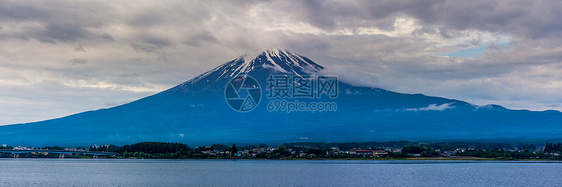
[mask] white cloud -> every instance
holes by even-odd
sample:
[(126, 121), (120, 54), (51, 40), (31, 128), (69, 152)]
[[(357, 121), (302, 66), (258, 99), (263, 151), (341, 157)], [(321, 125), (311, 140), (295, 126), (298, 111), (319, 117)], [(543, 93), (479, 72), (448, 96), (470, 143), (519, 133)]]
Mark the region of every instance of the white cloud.
[(452, 109), (456, 107), (454, 106), (450, 106), (455, 103), (446, 103), (439, 105), (435, 104), (431, 104), (426, 107), (418, 108), (403, 109), (406, 111), (441, 111), (449, 109)]

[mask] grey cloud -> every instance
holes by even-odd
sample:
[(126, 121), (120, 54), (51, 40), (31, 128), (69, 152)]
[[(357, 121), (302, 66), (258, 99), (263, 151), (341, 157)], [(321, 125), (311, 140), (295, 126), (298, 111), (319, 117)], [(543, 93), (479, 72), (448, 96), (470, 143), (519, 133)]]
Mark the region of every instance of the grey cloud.
[(64, 42), (62, 43), (73, 42), (78, 39), (85, 38), (90, 38), (94, 35), (86, 30), (78, 26), (73, 25), (57, 24), (51, 24), (53, 25), (48, 25), (43, 28), (25, 28), (20, 32), (12, 35), (6, 34), (0, 34), (1, 37), (5, 39), (13, 37), (26, 40), (33, 38), (41, 42), (54, 44), (58, 42)]
[(78, 45), (75, 49), (75, 51), (80, 52), (85, 52), (84, 47), (83, 49), (83, 45)]
[(41, 33), (37, 33), (36, 37), (41, 41), (43, 40), (50, 41), (58, 40), (63, 42), (74, 41), (78, 38), (82, 38), (91, 35), (88, 31), (75, 25), (57, 24), (50, 24), (52, 25), (47, 25), (46, 30), (45, 32)]
[(493, 43), (489, 44), (488, 43), (488, 48), (493, 51), (504, 51), (509, 50), (510, 47), (509, 46)]
[[(418, 6), (400, 6), (395, 10), (419, 19), (423, 25), (433, 25), (442, 28), (460, 30), (475, 29), (484, 31), (509, 33), (522, 36), (534, 38), (539, 37), (545, 37), (560, 32), (562, 28), (562, 23), (555, 20), (562, 16), (562, 12), (558, 11), (562, 8), (562, 2), (556, 1), (497, 1), (479, 0), (477, 1), (416, 1)], [(395, 2), (399, 5), (405, 3)]]
[(437, 35), (438, 33), (438, 29), (434, 27), (426, 27), (428, 26), (420, 28), (414, 30), (412, 33), (413, 36), (423, 36), (425, 34), (433, 35)]
[(0, 34), (0, 38), (4, 39), (15, 38), (24, 40), (35, 39), (41, 42), (55, 44), (58, 42), (67, 43), (71, 43), (79, 41), (85, 41), (89, 40), (92, 41), (100, 39), (109, 40), (109, 41), (114, 40), (109, 34), (105, 33), (101, 35), (96, 34), (86, 30), (79, 25), (59, 24), (52, 24), (46, 26), (42, 28), (23, 28), (19, 33), (11, 34)]
[(159, 57), (158, 55), (157, 59), (156, 57), (157, 61), (164, 62), (168, 62), (169, 61), (167, 57), (165, 56), (160, 55)]
[(166, 72), (158, 71), (147, 71), (145, 72), (139, 73), (135, 73), (125, 74), (119, 75), (120, 77), (127, 78), (135, 78), (149, 76), (161, 74), (163, 74)]
[(171, 43), (168, 39), (164, 38), (150, 37), (144, 37), (144, 38), (131, 41), (130, 44), (133, 49), (137, 52), (139, 53), (143, 52), (150, 53), (154, 52), (164, 47), (167, 47), (171, 45)]
[(86, 28), (98, 28), (110, 23), (111, 18), (107, 11), (111, 10), (110, 6), (105, 5), (99, 2), (91, 1), (73, 2), (73, 3), (57, 1), (36, 1), (24, 3), (20, 1), (14, 1), (9, 0), (0, 2), (0, 22), (18, 25), (25, 23), (34, 23), (35, 27), (27, 28), (23, 27), (19, 33), (9, 36), (5, 35), (1, 37), (11, 37), (23, 39), (34, 38), (42, 42), (50, 43), (63, 42), (71, 42), (81, 38), (94, 39), (96, 35), (86, 30)]
[[(465, 1), (439, 0), (410, 1), (406, 0), (356, 1), (337, 2), (333, 1), (313, 1), (285, 1), (280, 8), (285, 12), (292, 12), (294, 20), (304, 21), (323, 29), (330, 30), (339, 27), (347, 27), (351, 28), (360, 26), (367, 27), (376, 27), (380, 29), (393, 29), (394, 18), (405, 15), (419, 19), (421, 24), (430, 27), (420, 32), (432, 32), (435, 27), (445, 37), (449, 37), (453, 30), (468, 30), (473, 29), (492, 32), (508, 33), (531, 38), (541, 38), (553, 36), (559, 37), (562, 30), (562, 24), (559, 20), (562, 15), (562, 1), (492, 1), (487, 0)], [(297, 6), (293, 6), (296, 2)]]
[(149, 10), (151, 11), (142, 12), (137, 15), (129, 21), (130, 24), (137, 27), (147, 27), (159, 25), (164, 25), (170, 22), (167, 21), (164, 16), (159, 14), (165, 13), (163, 12), (157, 12), (153, 10)]
[[(277, 1), (269, 5), (274, 9), (280, 9), (283, 11), (277, 16), (290, 16), (296, 21), (303, 21), (320, 28), (330, 31), (335, 29), (344, 27), (349, 28), (353, 28), (360, 25), (367, 26), (374, 26), (386, 30), (391, 29), (394, 22), (395, 16), (394, 12), (382, 13), (381, 15), (375, 14), (383, 11), (369, 9), (365, 5), (369, 3), (369, 1), (349, 1), (345, 2), (333, 1), (309, 0), (311, 1)], [(380, 9), (386, 11), (387, 9)]]
[(116, 40), (112, 37), (114, 36), (112, 36), (108, 33), (103, 33), (101, 36), (101, 38), (107, 40), (112, 41)]
[(79, 58), (75, 58), (70, 60), (72, 63), (72, 65), (75, 65), (86, 64), (86, 60), (84, 59)]
[(139, 58), (129, 58), (127, 61), (131, 63), (139, 63), (145, 61), (143, 59)]
[(52, 17), (52, 14), (51, 14), (47, 11), (42, 10), (40, 7), (34, 6), (29, 4), (17, 3), (17, 1), (4, 1), (0, 2), (0, 11), (2, 15), (2, 20), (12, 19), (15, 20), (32, 20), (43, 19), (47, 18)]
[(206, 30), (203, 30), (199, 32), (188, 38), (184, 43), (185, 43), (192, 46), (199, 47), (203, 46), (203, 44), (212, 43), (217, 43), (219, 42), (218, 39), (213, 36), (210, 32)]
[(28, 21), (32, 21), (46, 23), (50, 24), (61, 23), (97, 27), (107, 24), (111, 20), (110, 16), (113, 9), (111, 5), (96, 1), (67, 2), (65, 1), (44, 1), (38, 0), (22, 2), (17, 0), (8, 0), (0, 2), (0, 20), (8, 22), (11, 21), (17, 22)]

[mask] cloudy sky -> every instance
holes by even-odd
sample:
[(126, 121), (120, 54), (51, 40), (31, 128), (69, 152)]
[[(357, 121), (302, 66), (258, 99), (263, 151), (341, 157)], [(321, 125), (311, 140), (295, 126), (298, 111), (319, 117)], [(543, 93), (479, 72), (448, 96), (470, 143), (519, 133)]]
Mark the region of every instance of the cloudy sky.
[(399, 0), (369, 1), (303, 1), (299, 0), (241, 1), (85, 1), (1, 0), (0, 5), (0, 125), (54, 118), (84, 111), (110, 107), (129, 102), (162, 91), (243, 54), (255, 54), (272, 47), (285, 48), (306, 56), (336, 73), (345, 81), (360, 85), (378, 87), (400, 92), (425, 94), (463, 100), (479, 105), (498, 104), (514, 109), (545, 110), (549, 109), (562, 110), (562, 1), (505, 1), (485, 0), (463, 1), (435, 0), (403, 1)]

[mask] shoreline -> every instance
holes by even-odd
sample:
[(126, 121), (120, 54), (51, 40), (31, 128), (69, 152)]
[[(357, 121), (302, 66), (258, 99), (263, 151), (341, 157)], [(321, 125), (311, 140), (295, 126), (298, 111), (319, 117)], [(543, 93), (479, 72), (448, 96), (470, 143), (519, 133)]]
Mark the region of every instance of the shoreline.
[(0, 158), (2, 160), (41, 159), (72, 160), (262, 160), (297, 161), (480, 161), (487, 162), (485, 161), (502, 162), (545, 162), (562, 163), (562, 160), (552, 159), (502, 159), (492, 158), (470, 157), (458, 156), (460, 157), (454, 157), (414, 158), (345, 158), (341, 159), (335, 158), (336, 159), (324, 158), (317, 159), (303, 158), (292, 158), (288, 159), (278, 158), (235, 158), (181, 158), (177, 159), (161, 158), (106, 158), (102, 157), (93, 159), (94, 158), (73, 158), (71, 157), (63, 158)]

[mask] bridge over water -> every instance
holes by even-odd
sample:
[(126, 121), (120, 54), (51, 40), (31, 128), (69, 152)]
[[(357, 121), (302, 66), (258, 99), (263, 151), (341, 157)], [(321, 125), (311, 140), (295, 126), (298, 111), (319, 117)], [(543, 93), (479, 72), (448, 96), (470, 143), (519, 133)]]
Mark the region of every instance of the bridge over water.
[(14, 158), (19, 158), (19, 154), (41, 153), (48, 153), (59, 154), (59, 158), (64, 158), (64, 155), (69, 154), (75, 154), (73, 153), (80, 154), (84, 154), (91, 155), (94, 157), (92, 158), (97, 158), (99, 156), (113, 156), (118, 155), (118, 153), (112, 152), (107, 152), (87, 151), (80, 151), (60, 150), (42, 150), (38, 149), (38, 150), (33, 149), (31, 150), (0, 150), (0, 153), (9, 153), (13, 154)]

